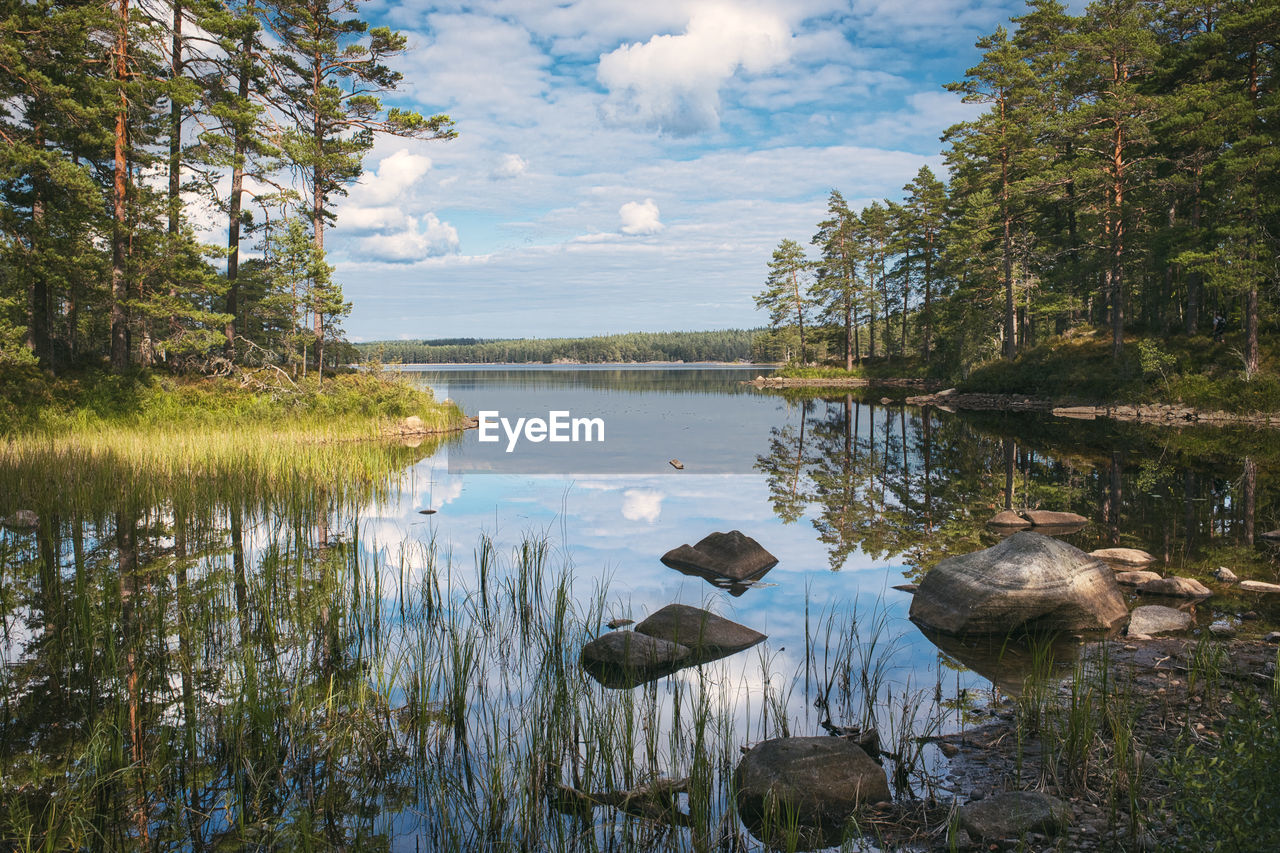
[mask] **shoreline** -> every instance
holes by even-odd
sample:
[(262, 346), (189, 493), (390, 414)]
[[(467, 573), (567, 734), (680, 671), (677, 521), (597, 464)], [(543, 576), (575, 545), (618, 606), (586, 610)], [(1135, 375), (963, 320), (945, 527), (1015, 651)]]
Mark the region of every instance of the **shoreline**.
[(761, 389), (824, 388), (837, 389), (866, 388), (919, 389), (927, 393), (905, 397), (906, 405), (929, 406), (948, 412), (961, 410), (1040, 413), (1073, 420), (1094, 420), (1102, 418), (1125, 422), (1170, 426), (1246, 426), (1259, 428), (1280, 429), (1280, 412), (1237, 413), (1218, 410), (1208, 411), (1180, 404), (1057, 401), (1025, 394), (967, 393), (953, 389), (935, 390), (945, 383), (927, 379), (846, 377), (832, 378), (792, 378), (759, 376), (743, 383)]
[(1173, 426), (1246, 426), (1270, 428), (1280, 428), (1280, 412), (1264, 413), (1236, 413), (1221, 411), (1205, 411), (1179, 404), (1151, 403), (1128, 404), (1122, 403), (1074, 403), (1014, 394), (964, 393), (949, 389), (939, 392), (909, 397), (905, 401), (908, 405), (930, 406), (947, 411), (957, 410), (1031, 412), (1078, 420), (1092, 420), (1103, 418), (1126, 422)]

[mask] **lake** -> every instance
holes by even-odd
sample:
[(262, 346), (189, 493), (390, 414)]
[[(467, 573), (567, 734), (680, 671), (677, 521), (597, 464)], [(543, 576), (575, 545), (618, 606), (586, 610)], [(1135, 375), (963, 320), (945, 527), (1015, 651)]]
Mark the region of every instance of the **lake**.
[[(1023, 415), (961, 414), (904, 406), (901, 392), (764, 392), (744, 383), (767, 368), (691, 365), (413, 368), (405, 374), (473, 414), (548, 419), (554, 411), (602, 422), (603, 441), (482, 441), (477, 429), (438, 442), (305, 448), (275, 455), (232, 454), (182, 470), (153, 468), (120, 455), (29, 452), (0, 469), (10, 502), (38, 512), (36, 530), (5, 529), (0, 550), (3, 778), (12, 798), (7, 832), (26, 821), (66, 847), (207, 849), (222, 845), (277, 849), (690, 849), (762, 846), (732, 813), (731, 779), (742, 747), (776, 735), (823, 735), (826, 726), (878, 728), (897, 796), (951, 798), (943, 757), (924, 737), (973, 726), (1018, 691), (1036, 656), (1022, 647), (931, 641), (906, 618), (912, 595), (893, 587), (917, 580), (940, 559), (998, 543), (985, 521), (1004, 507), (1076, 511), (1091, 522), (1065, 539), (1086, 550), (1119, 544), (1151, 551), (1164, 571), (1201, 577), (1223, 564), (1245, 577), (1276, 581), (1276, 553), (1260, 536), (1280, 525), (1270, 434), (1161, 429)], [(702, 607), (768, 636), (750, 649), (624, 687), (599, 683), (579, 666), (580, 649), (614, 620), (640, 620), (672, 603)], [(751, 584), (719, 584), (666, 567), (659, 558), (671, 548), (737, 529), (779, 558), (776, 567)], [(1275, 627), (1280, 611), (1261, 597), (1222, 594), (1193, 608), (1198, 632), (1218, 621), (1250, 633)], [(660, 779), (689, 781), (666, 805), (597, 802)]]

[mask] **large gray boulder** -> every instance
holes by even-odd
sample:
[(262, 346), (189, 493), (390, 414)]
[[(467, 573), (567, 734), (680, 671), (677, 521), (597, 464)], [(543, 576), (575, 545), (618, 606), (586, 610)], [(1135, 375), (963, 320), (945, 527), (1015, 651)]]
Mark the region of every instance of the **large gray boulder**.
[(778, 563), (778, 559), (753, 539), (734, 529), (727, 533), (714, 532), (692, 546), (685, 544), (669, 551), (660, 558), (665, 565), (683, 571), (720, 576), (735, 581), (755, 580), (762, 576)]
[(634, 627), (636, 632), (688, 647), (699, 661), (712, 660), (738, 652), (755, 645), (766, 639), (766, 635), (702, 609), (682, 604), (670, 604), (660, 609)]
[(1031, 531), (1019, 531), (991, 548), (943, 560), (925, 576), (911, 604), (910, 617), (920, 624), (948, 634), (1003, 634), (1022, 627), (1067, 631), (1106, 631), (1121, 624), (1128, 614), (1123, 595), (1110, 568), (1071, 545)]
[[(758, 839), (778, 847), (786, 847), (789, 839), (798, 842), (797, 849), (811, 849), (839, 844), (847, 822), (860, 805), (891, 800), (886, 772), (853, 741), (837, 737), (796, 737), (768, 740), (756, 745), (740, 761), (735, 774), (736, 799), (740, 818)], [(793, 828), (798, 838), (787, 839)]]
[(1035, 832), (1053, 835), (1065, 829), (1073, 821), (1073, 813), (1067, 804), (1049, 795), (1037, 792), (1003, 792), (990, 797), (965, 804), (958, 811), (959, 824), (972, 835), (987, 839), (1017, 839), (1025, 834)]
[(1031, 527), (1031, 523), (1014, 511), (1006, 509), (998, 513), (987, 522), (988, 525), (1002, 528), (1025, 529)]

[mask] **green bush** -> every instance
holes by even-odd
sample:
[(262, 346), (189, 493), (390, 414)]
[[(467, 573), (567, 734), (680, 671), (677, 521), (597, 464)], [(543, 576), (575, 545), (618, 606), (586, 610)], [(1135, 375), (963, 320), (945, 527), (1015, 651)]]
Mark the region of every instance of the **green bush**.
[(1179, 849), (1199, 851), (1247, 851), (1280, 849), (1280, 785), (1275, 784), (1275, 768), (1280, 765), (1280, 721), (1253, 694), (1234, 694), (1235, 712), (1226, 718), (1217, 747), (1206, 751), (1202, 742), (1185, 735), (1166, 770), (1171, 789), (1168, 801), (1177, 832)]

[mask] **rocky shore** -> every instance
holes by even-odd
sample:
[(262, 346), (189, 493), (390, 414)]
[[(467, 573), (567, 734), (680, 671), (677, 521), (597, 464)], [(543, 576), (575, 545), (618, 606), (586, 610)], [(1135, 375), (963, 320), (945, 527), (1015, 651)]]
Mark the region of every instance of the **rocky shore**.
[(1280, 427), (1280, 412), (1247, 414), (1218, 411), (1202, 411), (1187, 406), (1168, 404), (1125, 404), (1111, 403), (1066, 405), (1046, 399), (1023, 395), (957, 392), (953, 388), (937, 392), (908, 397), (905, 402), (910, 405), (932, 406), (948, 411), (963, 410), (1033, 412), (1046, 413), (1058, 417), (1086, 420), (1105, 418), (1123, 421), (1170, 425), (1238, 425), (1262, 427)]

